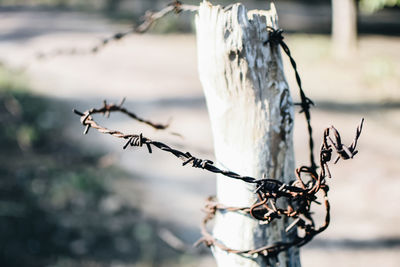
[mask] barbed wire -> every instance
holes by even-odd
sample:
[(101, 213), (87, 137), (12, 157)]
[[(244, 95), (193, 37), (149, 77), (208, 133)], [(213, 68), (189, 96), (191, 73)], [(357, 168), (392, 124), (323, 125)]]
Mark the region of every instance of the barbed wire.
[[(136, 115), (122, 107), (122, 103), (118, 105), (112, 104), (108, 105), (104, 100), (102, 108), (93, 108), (83, 112), (73, 109), (74, 113), (80, 116), (81, 125), (85, 126), (84, 134), (87, 134), (90, 128), (94, 128), (101, 133), (110, 135), (114, 137), (127, 140), (123, 147), (124, 150), (129, 146), (139, 147), (146, 146), (149, 153), (155, 148), (173, 155), (183, 161), (182, 166), (188, 165), (194, 168), (200, 168), (210, 172), (215, 173), (256, 185), (255, 193), (258, 197), (258, 201), (250, 207), (227, 207), (218, 203), (212, 198), (208, 199), (205, 209), (207, 213), (202, 225), (202, 237), (195, 245), (203, 243), (207, 246), (215, 246), (230, 253), (251, 255), (258, 254), (275, 257), (281, 252), (295, 246), (303, 246), (328, 227), (330, 220), (330, 205), (327, 197), (329, 188), (325, 178), (331, 176), (328, 165), (335, 151), (338, 157), (335, 163), (340, 159), (346, 160), (351, 159), (358, 153), (356, 149), (364, 121), (364, 118), (357, 128), (354, 140), (349, 147), (343, 144), (338, 130), (332, 126), (326, 129), (320, 151), (320, 160), (321, 170), (317, 176), (315, 170), (305, 165), (296, 170), (296, 179), (287, 184), (277, 180), (264, 177), (260, 179), (248, 176), (242, 176), (234, 172), (218, 168), (211, 160), (194, 157), (190, 152), (183, 152), (159, 141), (149, 139), (141, 134), (124, 134), (123, 132), (106, 128), (94, 121), (93, 115), (98, 114), (106, 115), (112, 112), (120, 112), (157, 129), (163, 129), (167, 127), (141, 119)], [(244, 213), (256, 219), (266, 223), (284, 216), (295, 219), (287, 228), (286, 232), (297, 226), (297, 230), (302, 230), (306, 233), (301, 237), (297, 235), (291, 242), (281, 242), (255, 249), (247, 250), (237, 250), (229, 248), (214, 238), (207, 230), (206, 225), (215, 215), (218, 210), (236, 211)], [(311, 215), (311, 203), (318, 203), (316, 194), (322, 192), (326, 212), (324, 224), (317, 228)], [(288, 204), (286, 208), (279, 207), (276, 201), (283, 197)], [(307, 175), (311, 180), (304, 182), (303, 175)]]
[(147, 148), (149, 153), (152, 153), (153, 149), (151, 148), (156, 148), (162, 151), (168, 152), (183, 161), (182, 166), (189, 165), (195, 168), (201, 168), (211, 172), (224, 175), (228, 177), (244, 181), (245, 182), (257, 184), (265, 184), (265, 188), (273, 188), (282, 186), (282, 182), (271, 179), (261, 179), (259, 180), (255, 178), (247, 176), (243, 176), (231, 171), (221, 169), (215, 166), (212, 160), (196, 158), (189, 152), (183, 152), (173, 148), (162, 142), (149, 139), (141, 134), (125, 134), (121, 131), (109, 129), (100, 125), (93, 120), (93, 115), (98, 114), (106, 115), (112, 112), (121, 112), (139, 121), (149, 125), (157, 129), (166, 129), (165, 125), (152, 123), (143, 119), (138, 119), (139, 117), (133, 113), (128, 111), (120, 105), (112, 104), (109, 105), (104, 101), (102, 108), (93, 108), (83, 112), (74, 109), (73, 112), (81, 117), (80, 121), (85, 127), (84, 134), (87, 134), (90, 128), (93, 128), (104, 134), (108, 134), (114, 137), (127, 140), (127, 141), (123, 147), (124, 150), (129, 146), (142, 147), (144, 144)]
[[(321, 168), (318, 176), (315, 175), (314, 170), (309, 167), (305, 166), (296, 169), (296, 180), (292, 181), (289, 186), (284, 184), (277, 189), (271, 190), (263, 190), (262, 184), (254, 191), (258, 196), (257, 202), (250, 207), (228, 207), (217, 202), (213, 196), (208, 199), (204, 209), (206, 216), (203, 221), (201, 229), (203, 237), (196, 244), (204, 243), (207, 246), (215, 246), (224, 251), (236, 254), (255, 255), (259, 254), (269, 257), (276, 257), (281, 252), (295, 246), (301, 247), (309, 242), (318, 234), (322, 232), (329, 226), (330, 220), (330, 205), (328, 197), (329, 186), (326, 183), (326, 177), (332, 178), (329, 169), (328, 164), (331, 160), (334, 151), (339, 156), (335, 161), (335, 165), (339, 159), (347, 160), (351, 159), (358, 153), (356, 146), (362, 130), (364, 119), (362, 119), (356, 131), (356, 135), (351, 145), (347, 146), (342, 143), (340, 135), (336, 128), (332, 126), (325, 130), (322, 145), (320, 151), (320, 160)], [(246, 250), (236, 250), (228, 247), (213, 237), (207, 230), (207, 225), (215, 216), (217, 211), (241, 212), (249, 216), (262, 222), (268, 223), (275, 219), (279, 219), (283, 216), (294, 219), (292, 223), (285, 229), (287, 233), (297, 226), (296, 236), (289, 242), (280, 242), (254, 249)], [(314, 203), (320, 204), (316, 195), (321, 191), (324, 202), (325, 212), (324, 223), (317, 228), (312, 217), (311, 204)], [(277, 203), (278, 198), (285, 198), (287, 205), (287, 209), (280, 208)], [(306, 175), (311, 178), (306, 184), (302, 175)], [(303, 229), (304, 235), (299, 237), (298, 233)]]
[[(312, 100), (307, 97), (302, 87), (301, 79), (297, 69), (297, 65), (291, 54), (290, 49), (284, 41), (283, 30), (267, 27), (269, 34), (268, 40), (264, 41), (263, 45), (280, 46), (288, 57), (295, 74), (301, 102), (295, 104), (301, 107), (300, 113), (304, 113), (309, 137), (310, 166), (301, 166), (295, 170), (295, 178), (287, 184), (269, 177), (256, 178), (248, 176), (243, 176), (235, 172), (217, 167), (212, 160), (197, 158), (189, 152), (184, 152), (174, 148), (162, 142), (150, 139), (142, 134), (126, 134), (120, 131), (109, 129), (100, 125), (94, 120), (93, 115), (100, 114), (107, 116), (112, 112), (120, 112), (140, 122), (159, 130), (165, 130), (169, 125), (153, 123), (142, 118), (122, 107), (124, 100), (119, 104), (108, 104), (105, 100), (102, 107), (89, 109), (84, 112), (74, 110), (75, 114), (79, 115), (81, 123), (85, 127), (84, 134), (87, 134), (90, 128), (95, 129), (101, 133), (110, 135), (117, 138), (126, 140), (123, 149), (130, 147), (146, 147), (150, 154), (154, 148), (168, 153), (183, 161), (182, 166), (187, 165), (248, 183), (254, 184), (257, 201), (249, 207), (229, 207), (217, 202), (215, 197), (209, 197), (204, 209), (206, 214), (201, 227), (202, 237), (195, 245), (204, 244), (209, 247), (213, 246), (227, 252), (242, 255), (262, 255), (268, 258), (276, 258), (279, 253), (295, 246), (303, 246), (328, 227), (330, 222), (330, 204), (328, 198), (329, 187), (326, 183), (326, 178), (331, 176), (328, 164), (332, 161), (332, 157), (336, 154), (335, 165), (340, 159), (345, 160), (351, 159), (358, 153), (356, 147), (363, 128), (364, 118), (357, 127), (355, 138), (349, 146), (343, 144), (338, 130), (332, 126), (325, 129), (319, 155), (319, 168), (315, 162), (310, 109), (314, 104)], [(239, 212), (258, 220), (263, 224), (285, 217), (293, 219), (292, 223), (286, 228), (286, 232), (293, 232), (294, 238), (288, 242), (279, 242), (254, 249), (240, 250), (229, 248), (210, 234), (207, 229), (207, 225), (215, 216), (218, 211)], [(130, 31), (118, 33), (106, 39), (100, 44), (91, 49), (91, 53), (96, 53), (111, 41), (118, 40), (132, 33), (145, 33), (155, 21), (172, 12), (191, 11), (198, 11), (198, 6), (185, 5), (178, 1), (174, 1), (165, 8), (157, 12), (147, 12), (143, 23)], [(325, 214), (324, 222), (320, 226), (316, 226), (312, 216), (311, 207), (313, 203), (319, 204), (318, 197), (319, 193), (323, 199)], [(278, 203), (279, 198), (285, 200)]]
[(56, 49), (52, 51), (48, 52), (41, 52), (37, 53), (36, 58), (40, 60), (46, 59), (63, 55), (81, 55), (94, 54), (100, 51), (106, 46), (111, 43), (122, 39), (129, 35), (134, 34), (142, 34), (147, 32), (155, 22), (161, 19), (167, 15), (171, 13), (180, 13), (184, 11), (193, 12), (197, 11), (199, 7), (195, 5), (190, 5), (184, 4), (180, 1), (175, 0), (167, 5), (162, 9), (158, 11), (147, 11), (143, 18), (143, 22), (137, 26), (132, 26), (129, 30), (118, 32), (108, 37), (104, 38), (96, 45), (92, 47), (80, 49), (76, 48)]

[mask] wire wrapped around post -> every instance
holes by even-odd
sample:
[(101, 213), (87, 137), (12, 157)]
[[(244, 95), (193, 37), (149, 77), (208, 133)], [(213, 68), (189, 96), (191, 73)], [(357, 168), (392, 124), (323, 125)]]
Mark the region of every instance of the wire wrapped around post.
[[(332, 177), (329, 166), (335, 156), (334, 165), (340, 160), (350, 160), (358, 153), (357, 148), (358, 140), (361, 134), (364, 121), (363, 118), (357, 128), (354, 140), (349, 146), (343, 144), (339, 131), (333, 126), (325, 129), (319, 155), (318, 167), (314, 155), (314, 144), (310, 110), (314, 103), (304, 92), (296, 63), (287, 44), (283, 40), (283, 30), (267, 27), (268, 35), (268, 40), (257, 40), (260, 45), (281, 47), (289, 59), (295, 74), (296, 81), (299, 88), (300, 101), (297, 105), (301, 107), (300, 112), (304, 114), (307, 125), (310, 165), (297, 168), (293, 176), (286, 180), (291, 182), (284, 183), (271, 177), (256, 178), (239, 174), (219, 167), (211, 160), (197, 158), (189, 152), (184, 152), (174, 148), (162, 142), (145, 137), (142, 133), (128, 134), (101, 126), (94, 119), (94, 115), (102, 114), (108, 117), (111, 112), (120, 112), (140, 122), (158, 130), (166, 130), (169, 124), (158, 124), (142, 118), (129, 111), (123, 107), (124, 100), (119, 104), (108, 104), (105, 100), (102, 107), (90, 109), (84, 112), (73, 110), (80, 118), (81, 124), (85, 127), (84, 135), (92, 128), (101, 133), (125, 140), (123, 149), (130, 147), (146, 147), (149, 154), (155, 149), (171, 154), (182, 161), (182, 165), (200, 169), (254, 185), (257, 200), (250, 207), (231, 207), (220, 204), (214, 197), (209, 197), (204, 209), (206, 214), (201, 227), (202, 237), (195, 245), (204, 244), (209, 247), (214, 246), (224, 251), (241, 255), (250, 256), (262, 255), (267, 258), (275, 259), (281, 251), (285, 251), (294, 246), (303, 246), (328, 227), (330, 222), (330, 204), (328, 198), (329, 187), (326, 178)], [(291, 224), (287, 226), (286, 232), (297, 231), (295, 237), (289, 242), (277, 242), (254, 249), (240, 250), (228, 247), (207, 231), (207, 224), (215, 217), (216, 213), (221, 211), (238, 212), (255, 219), (264, 224), (286, 217), (292, 220)], [(159, 19), (172, 12), (178, 13), (182, 11), (197, 11), (200, 7), (187, 5), (178, 1), (174, 1), (159, 12), (146, 12), (143, 23), (127, 31), (114, 34), (89, 50), (81, 53), (95, 53), (112, 41), (119, 40), (132, 33), (144, 33)], [(316, 226), (311, 210), (313, 204), (323, 204), (325, 211), (325, 220), (320, 226)], [(66, 51), (59, 50), (49, 56), (60, 55)], [(79, 50), (71, 50), (69, 54), (79, 54)], [(319, 203), (319, 196), (323, 199), (323, 203)], [(282, 198), (286, 201), (278, 201)], [(42, 54), (42, 58), (47, 56)]]
[[(302, 166), (296, 169), (295, 178), (291, 183), (287, 184), (271, 178), (264, 177), (259, 179), (247, 176), (242, 176), (234, 172), (218, 168), (211, 160), (196, 158), (189, 152), (183, 152), (159, 141), (152, 140), (140, 134), (125, 134), (116, 130), (111, 130), (100, 125), (93, 119), (93, 115), (98, 114), (108, 115), (112, 112), (121, 112), (138, 121), (157, 129), (166, 129), (168, 125), (156, 124), (142, 118), (122, 107), (123, 101), (119, 105), (109, 104), (104, 100), (102, 108), (93, 108), (83, 112), (73, 110), (80, 118), (81, 123), (85, 128), (84, 135), (91, 128), (95, 129), (101, 133), (110, 135), (117, 138), (128, 140), (123, 146), (123, 150), (130, 146), (139, 147), (146, 146), (149, 153), (155, 148), (173, 155), (183, 161), (182, 166), (189, 165), (194, 168), (199, 168), (214, 173), (218, 173), (233, 179), (237, 179), (247, 183), (255, 184), (257, 189), (253, 192), (258, 196), (258, 201), (250, 207), (227, 207), (220, 204), (212, 197), (208, 199), (204, 209), (206, 216), (202, 224), (202, 237), (195, 245), (203, 243), (207, 246), (216, 246), (225, 251), (231, 253), (249, 255), (261, 254), (270, 257), (276, 257), (279, 253), (288, 249), (293, 246), (303, 246), (312, 240), (315, 236), (323, 231), (329, 226), (330, 218), (330, 205), (328, 199), (329, 188), (326, 182), (326, 178), (331, 176), (328, 164), (332, 159), (333, 153), (337, 154), (336, 164), (339, 159), (345, 160), (352, 159), (358, 152), (356, 148), (362, 130), (364, 119), (356, 129), (356, 135), (353, 142), (348, 146), (342, 143), (339, 131), (333, 126), (325, 129), (320, 154), (320, 171), (318, 175), (312, 167)], [(282, 242), (250, 250), (237, 250), (227, 247), (215, 239), (207, 230), (207, 223), (214, 218), (216, 212), (223, 210), (233, 212), (241, 212), (258, 220), (262, 223), (268, 223), (275, 219), (279, 219), (283, 216), (295, 219), (285, 231), (291, 231), (295, 228), (304, 231), (304, 236), (298, 236), (291, 242)], [(318, 203), (317, 196), (318, 192), (322, 193), (326, 213), (324, 222), (320, 227), (316, 227), (312, 216), (311, 207), (312, 203)], [(276, 203), (279, 198), (285, 198), (288, 203), (287, 207), (281, 207)], [(305, 181), (303, 176), (308, 176), (309, 180)]]

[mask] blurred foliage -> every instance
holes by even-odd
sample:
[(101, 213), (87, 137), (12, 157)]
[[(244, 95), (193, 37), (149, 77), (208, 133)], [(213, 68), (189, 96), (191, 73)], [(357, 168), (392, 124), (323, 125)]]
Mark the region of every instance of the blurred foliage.
[[(109, 266), (112, 262), (122, 265), (127, 264), (140, 263), (144, 266), (151, 266), (156, 263), (178, 258), (179, 254), (164, 244), (156, 234), (158, 222), (144, 218), (137, 209), (127, 204), (111, 191), (110, 182), (126, 178), (128, 174), (111, 165), (103, 166), (101, 153), (88, 152), (80, 146), (75, 145), (68, 138), (66, 131), (71, 126), (68, 122), (72, 113), (66, 105), (60, 102), (32, 95), (27, 89), (26, 79), (19, 73), (0, 66), (0, 241), (0, 266)], [(139, 191), (131, 193), (141, 195)]]
[(372, 13), (381, 9), (385, 7), (391, 7), (400, 6), (400, 0), (360, 0), (360, 2), (359, 2), (361, 10), (367, 13)]

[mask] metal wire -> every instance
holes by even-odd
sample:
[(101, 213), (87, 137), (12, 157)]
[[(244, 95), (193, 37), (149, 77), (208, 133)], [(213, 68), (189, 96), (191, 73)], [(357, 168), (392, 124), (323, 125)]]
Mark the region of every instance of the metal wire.
[[(129, 146), (141, 147), (145, 145), (149, 153), (155, 148), (173, 155), (183, 161), (182, 166), (188, 165), (194, 168), (199, 168), (256, 185), (256, 193), (259, 199), (252, 207), (227, 207), (218, 203), (211, 197), (204, 208), (207, 213), (202, 225), (202, 237), (196, 244), (203, 243), (208, 246), (216, 246), (225, 251), (237, 254), (261, 254), (265, 256), (275, 256), (279, 253), (294, 246), (302, 246), (308, 243), (316, 235), (323, 231), (328, 227), (330, 219), (330, 207), (327, 195), (329, 188), (326, 182), (326, 177), (331, 177), (328, 165), (335, 151), (338, 156), (335, 163), (340, 159), (346, 160), (351, 159), (358, 153), (356, 146), (361, 133), (364, 119), (357, 128), (355, 139), (350, 146), (343, 145), (338, 130), (332, 126), (326, 129), (320, 151), (320, 162), (321, 168), (319, 174), (315, 175), (315, 170), (305, 165), (295, 170), (297, 179), (288, 184), (269, 178), (258, 179), (248, 176), (242, 176), (234, 172), (218, 168), (211, 160), (196, 158), (189, 152), (183, 152), (159, 141), (152, 140), (140, 134), (125, 134), (119, 131), (107, 129), (95, 122), (92, 115), (99, 114), (107, 115), (112, 112), (121, 112), (141, 122), (158, 129), (163, 129), (167, 127), (141, 119), (136, 115), (122, 107), (122, 103), (118, 105), (112, 104), (108, 105), (105, 100), (101, 108), (93, 108), (84, 112), (74, 110), (75, 114), (79, 115), (81, 123), (85, 127), (84, 134), (88, 133), (89, 129), (93, 128), (104, 134), (108, 134), (114, 137), (128, 140), (123, 147), (124, 150)], [(294, 218), (294, 222), (286, 229), (289, 231), (296, 226), (306, 232), (303, 237), (298, 236), (290, 242), (283, 243), (281, 242), (252, 250), (236, 250), (227, 247), (213, 237), (207, 230), (206, 225), (213, 218), (218, 210), (234, 211), (245, 213), (256, 219), (267, 223), (284, 216)], [(311, 206), (313, 202), (317, 203), (317, 196), (318, 192), (322, 192), (326, 214), (324, 224), (317, 228), (314, 223), (311, 213)], [(288, 204), (285, 208), (277, 206), (278, 198), (285, 198)], [(304, 182), (303, 175), (311, 178), (308, 182)]]
[(139, 26), (134, 26), (130, 29), (125, 31), (118, 32), (108, 37), (104, 38), (96, 45), (88, 49), (69, 48), (65, 49), (58, 49), (48, 52), (41, 52), (37, 53), (36, 58), (40, 60), (47, 59), (63, 55), (82, 55), (93, 54), (97, 53), (109, 44), (113, 42), (118, 41), (132, 34), (141, 34), (145, 33), (150, 29), (153, 24), (167, 15), (171, 13), (175, 13), (177, 14), (183, 11), (194, 12), (198, 10), (198, 6), (184, 4), (180, 1), (175, 0), (170, 3), (162, 9), (158, 11), (147, 11), (143, 17), (143, 21)]
[[(336, 128), (332, 126), (325, 130), (322, 145), (320, 151), (320, 160), (321, 168), (319, 174), (316, 176), (313, 169), (304, 165), (296, 170), (296, 175), (297, 179), (288, 185), (284, 184), (280, 187), (264, 189), (262, 184), (257, 189), (258, 201), (250, 207), (228, 207), (221, 204), (211, 197), (208, 200), (204, 209), (206, 216), (203, 221), (202, 226), (202, 237), (196, 244), (204, 243), (207, 246), (215, 246), (230, 253), (250, 255), (259, 254), (270, 257), (275, 257), (281, 252), (295, 246), (301, 247), (309, 242), (318, 234), (322, 232), (329, 226), (330, 220), (330, 204), (328, 198), (329, 187), (326, 183), (326, 177), (331, 177), (328, 165), (332, 158), (334, 151), (339, 156), (335, 163), (340, 159), (346, 160), (351, 159), (357, 154), (356, 146), (362, 130), (364, 119), (362, 119), (360, 124), (357, 128), (356, 135), (352, 144), (349, 146), (344, 145), (341, 141), (340, 135)], [(219, 241), (214, 238), (207, 230), (207, 223), (215, 217), (216, 211), (227, 211), (244, 213), (258, 220), (268, 223), (275, 219), (279, 219), (283, 216), (293, 218), (293, 222), (286, 228), (286, 232), (292, 231), (293, 228), (297, 227), (296, 236), (289, 242), (280, 242), (255, 249), (245, 250), (237, 250), (229, 248)], [(325, 219), (323, 224), (317, 228), (312, 217), (311, 207), (312, 203), (319, 203), (316, 196), (320, 191), (324, 200), (325, 214)], [(277, 202), (278, 198), (286, 198), (287, 207), (278, 207)], [(304, 230), (304, 236), (298, 236), (299, 230)], [(305, 183), (303, 177), (309, 176), (311, 179)]]
[[(364, 121), (363, 118), (357, 128), (354, 140), (349, 146), (343, 144), (338, 130), (332, 126), (325, 129), (319, 155), (319, 173), (314, 156), (314, 144), (312, 133), (310, 107), (315, 104), (305, 95), (295, 61), (287, 45), (283, 40), (282, 30), (268, 27), (269, 37), (263, 45), (280, 46), (289, 58), (295, 74), (301, 101), (298, 105), (305, 116), (309, 138), (310, 166), (302, 166), (296, 169), (294, 180), (287, 184), (269, 177), (257, 178), (241, 175), (237, 173), (217, 167), (211, 160), (197, 158), (190, 153), (181, 151), (161, 142), (145, 137), (142, 133), (136, 134), (126, 134), (117, 130), (112, 130), (100, 125), (94, 120), (93, 115), (98, 114), (108, 115), (112, 112), (120, 112), (140, 122), (148, 125), (156, 129), (165, 130), (169, 125), (157, 124), (141, 118), (122, 107), (124, 100), (118, 105), (103, 103), (102, 108), (93, 108), (83, 112), (74, 110), (75, 114), (79, 115), (81, 123), (85, 128), (84, 135), (92, 128), (104, 134), (108, 134), (114, 137), (127, 140), (122, 149), (130, 147), (146, 147), (150, 154), (154, 148), (168, 153), (183, 161), (182, 166), (187, 165), (255, 185), (258, 199), (251, 207), (228, 207), (217, 202), (214, 196), (209, 198), (204, 209), (206, 215), (202, 223), (202, 237), (195, 245), (203, 243), (207, 246), (214, 246), (224, 251), (241, 255), (262, 255), (268, 258), (276, 258), (279, 253), (295, 246), (303, 246), (328, 227), (330, 222), (330, 204), (328, 198), (329, 187), (326, 183), (326, 178), (332, 176), (328, 165), (336, 153), (335, 165), (340, 159), (345, 160), (351, 159), (358, 153), (356, 149), (359, 138), (361, 134)], [(207, 230), (207, 223), (214, 218), (217, 211), (239, 212), (265, 223), (284, 217), (292, 218), (293, 222), (287, 227), (286, 232), (297, 230), (295, 236), (290, 242), (279, 242), (254, 249), (238, 250), (230, 248), (214, 238)], [(175, 1), (160, 11), (147, 13), (143, 23), (130, 31), (116, 34), (109, 38), (104, 39), (102, 43), (92, 48), (90, 52), (95, 53), (111, 41), (118, 40), (131, 33), (145, 33), (154, 22), (171, 12), (196, 11), (199, 7), (184, 5), (180, 1)], [(313, 203), (318, 203), (318, 193), (322, 196), (325, 209), (325, 219), (322, 225), (316, 226), (312, 216), (311, 207)], [(278, 206), (278, 199), (285, 199), (286, 206)], [(302, 231), (303, 235), (298, 235)]]
[(162, 151), (168, 152), (183, 161), (182, 166), (189, 165), (195, 168), (200, 168), (215, 173), (224, 175), (228, 177), (244, 181), (249, 183), (262, 184), (264, 189), (273, 189), (282, 186), (282, 182), (271, 179), (258, 179), (247, 176), (243, 176), (231, 171), (221, 169), (215, 166), (212, 160), (196, 158), (189, 152), (183, 152), (173, 148), (162, 142), (149, 139), (141, 134), (125, 134), (117, 130), (111, 130), (104, 127), (95, 122), (92, 115), (97, 114), (101, 114), (106, 115), (112, 112), (121, 112), (139, 121), (158, 129), (165, 129), (167, 125), (156, 124), (140, 118), (133, 113), (126, 110), (121, 104), (117, 105), (113, 104), (109, 105), (104, 101), (102, 108), (93, 108), (83, 112), (74, 109), (73, 112), (81, 117), (81, 122), (85, 127), (84, 134), (87, 134), (90, 128), (93, 128), (104, 134), (108, 134), (118, 138), (128, 140), (123, 147), (125, 149), (129, 146), (141, 147), (145, 144), (149, 153), (152, 153), (152, 148), (156, 148)]

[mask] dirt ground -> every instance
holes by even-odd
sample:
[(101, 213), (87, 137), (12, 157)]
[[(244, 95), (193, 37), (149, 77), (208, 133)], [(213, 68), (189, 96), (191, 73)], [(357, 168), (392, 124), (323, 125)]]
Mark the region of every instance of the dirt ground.
[[(312, 117), (316, 140), (320, 140), (323, 129), (332, 124), (337, 127), (348, 142), (352, 140), (356, 125), (365, 117), (365, 127), (359, 146), (360, 153), (354, 160), (332, 167), (333, 178), (330, 182), (332, 213), (331, 227), (301, 250), (303, 266), (400, 266), (400, 217), (398, 204), (400, 200), (400, 144), (399, 140), (400, 116), (400, 37), (360, 36), (358, 53), (346, 61), (338, 61), (331, 57), (328, 36), (308, 35), (289, 35), (287, 41), (299, 66), (305, 89), (316, 104)], [(128, 27), (123, 25), (115, 25), (100, 17), (75, 13), (59, 13), (23, 11), (0, 13), (0, 60), (3, 64), (26, 73), (34, 93), (50, 99), (63, 100), (67, 105), (83, 110), (100, 105), (103, 99), (115, 102), (126, 96), (126, 106), (145, 117), (162, 122), (172, 119), (171, 131), (182, 133), (183, 138), (148, 130), (147, 134), (194, 152), (201, 157), (212, 158), (212, 138), (201, 86), (197, 76), (196, 42), (194, 35), (135, 35), (110, 45), (97, 55), (63, 56), (41, 61), (35, 60), (35, 53), (50, 51), (57, 48), (89, 47), (115, 30)], [(155, 153), (151, 156), (142, 150), (122, 151), (120, 142), (93, 132), (84, 137), (77, 118), (75, 127), (69, 129), (68, 136), (86, 149), (97, 149), (110, 152), (103, 162), (117, 164), (137, 179), (116, 181), (111, 184), (117, 201), (137, 207), (148, 217), (168, 222), (172, 232), (187, 243), (194, 242), (199, 236), (198, 226), (203, 215), (200, 210), (205, 198), (215, 192), (215, 182), (213, 175), (183, 167), (167, 154)], [(295, 139), (297, 166), (305, 162), (306, 152), (304, 124), (301, 115), (296, 115)], [(106, 123), (111, 128), (125, 130), (139, 130), (124, 117), (116, 116)], [(215, 266), (209, 253), (196, 257), (198, 261), (185, 266)], [(285, 58), (288, 80), (292, 88), (296, 88), (292, 72)], [(146, 193), (139, 197), (133, 193), (139, 190)], [(291, 91), (296, 99), (297, 88)]]

